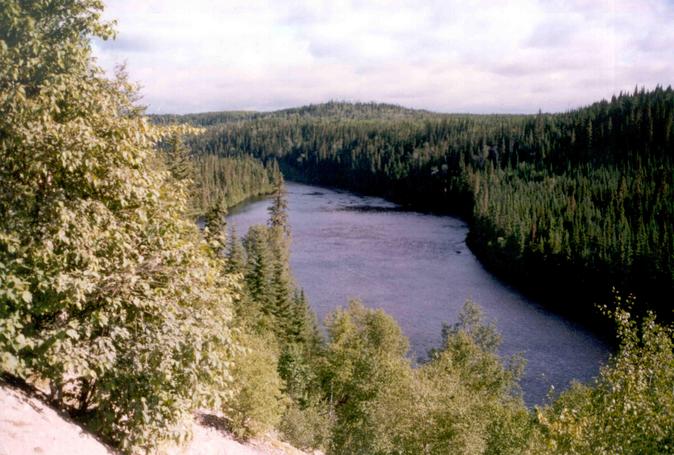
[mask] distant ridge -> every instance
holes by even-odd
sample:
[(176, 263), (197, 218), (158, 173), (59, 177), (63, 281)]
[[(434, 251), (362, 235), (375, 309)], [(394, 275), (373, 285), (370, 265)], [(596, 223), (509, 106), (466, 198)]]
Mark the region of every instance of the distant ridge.
[[(152, 114), (148, 116), (153, 123), (161, 124), (185, 123), (197, 126), (207, 127), (241, 122), (253, 120), (273, 119), (296, 119), (383, 120), (419, 119), (427, 118), (470, 117), (496, 118), (515, 117), (533, 117), (537, 115), (554, 115), (575, 114), (583, 110), (602, 108), (617, 99), (645, 93), (645, 89), (636, 87), (634, 93), (622, 92), (614, 96), (609, 100), (605, 99), (561, 112), (540, 112), (527, 114), (515, 113), (472, 114), (459, 112), (436, 112), (423, 109), (410, 108), (395, 104), (375, 102), (357, 102), (332, 100), (327, 102), (269, 111), (249, 111), (243, 110), (221, 111), (181, 114)], [(665, 87), (658, 85), (654, 91), (671, 91), (671, 86)]]
[(184, 123), (205, 127), (244, 121), (278, 118), (288, 119), (293, 118), (303, 119), (318, 118), (324, 119), (381, 120), (444, 116), (449, 115), (437, 113), (426, 110), (408, 108), (393, 104), (370, 102), (329, 101), (325, 103), (314, 104), (266, 112), (256, 111), (227, 111), (181, 114), (172, 114), (150, 115), (151, 121), (157, 124)]

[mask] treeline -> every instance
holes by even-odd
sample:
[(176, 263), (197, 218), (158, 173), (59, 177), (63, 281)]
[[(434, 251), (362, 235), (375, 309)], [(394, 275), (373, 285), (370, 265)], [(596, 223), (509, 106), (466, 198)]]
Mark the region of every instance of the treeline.
[[(188, 203), (188, 210), (192, 216), (202, 216), (209, 210), (216, 206), (225, 210), (252, 197), (272, 194), (277, 186), (281, 184), (283, 179), (277, 160), (269, 160), (265, 163), (251, 156), (246, 155), (236, 156), (225, 156), (213, 154), (193, 154), (185, 145), (183, 135), (187, 132), (198, 135), (204, 132), (202, 128), (184, 127), (156, 142), (162, 163), (168, 166), (173, 175), (185, 183), (189, 198)], [(156, 117), (154, 123), (162, 128), (178, 128), (158, 121)]]
[(282, 176), (277, 162), (273, 159), (266, 164), (250, 156), (239, 156), (229, 157), (210, 154), (212, 155), (198, 155), (192, 158), (194, 170), (194, 184), (191, 203), (195, 212), (202, 214), (212, 207), (217, 205), (228, 208), (233, 206), (249, 198), (273, 193), (275, 188), (282, 182)]
[(590, 106), (562, 114), (514, 115), (445, 115), (411, 111), (382, 105), (355, 105), (339, 103), (261, 114), (242, 122), (214, 124), (206, 133), (188, 142), (194, 152), (233, 156), (251, 155), (263, 160), (278, 159), (287, 177), (381, 195), (418, 209), (457, 213), (471, 220), (470, 244), (483, 262), (496, 272), (568, 312), (588, 317), (595, 301), (605, 302), (613, 287), (639, 295), (643, 307), (655, 308), (665, 317), (671, 317), (672, 305), (659, 297), (674, 292), (674, 240), (671, 227), (674, 220), (674, 174), (672, 170), (674, 91), (659, 87), (650, 92), (636, 90)]
[(174, 114), (159, 114), (149, 115), (149, 119), (155, 124), (162, 125), (169, 125), (179, 123), (186, 123), (196, 127), (204, 127), (220, 125), (228, 123), (243, 123), (250, 120), (261, 120), (271, 118), (300, 119), (318, 118), (349, 119), (357, 119), (384, 118), (391, 119), (411, 117), (409, 118), (417, 118), (424, 113), (430, 116), (438, 115), (430, 112), (411, 109), (395, 105), (380, 103), (350, 103), (331, 101), (324, 103), (280, 110), (272, 112), (238, 111), (210, 112), (178, 115)]

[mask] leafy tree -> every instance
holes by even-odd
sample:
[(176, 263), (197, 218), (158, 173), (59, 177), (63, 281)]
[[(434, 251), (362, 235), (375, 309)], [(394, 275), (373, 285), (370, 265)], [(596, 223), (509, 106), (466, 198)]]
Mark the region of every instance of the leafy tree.
[(282, 390), (282, 382), (276, 369), (276, 363), (278, 356), (275, 346), (275, 340), (255, 334), (247, 334), (243, 332), (239, 343), (242, 348), (234, 356), (233, 378), (235, 386), (232, 398), (227, 402), (226, 411), (231, 423), (233, 432), (239, 437), (245, 439), (263, 434), (272, 430), (278, 425), (286, 404), (286, 399)]
[(652, 313), (639, 323), (632, 318), (628, 310), (630, 303), (626, 307), (620, 306), (612, 312), (617, 324), (620, 347), (607, 366), (603, 367), (593, 387), (576, 384), (548, 406), (537, 410), (537, 416), (544, 435), (544, 448), (548, 452), (574, 454), (617, 453), (631, 454), (642, 453), (673, 453), (674, 447), (674, 333), (672, 327), (659, 324)]
[(5, 0), (0, 7), (0, 183), (0, 351), (2, 370), (26, 379), (49, 384), (50, 396), (57, 405), (76, 411), (100, 434), (129, 452), (153, 448), (161, 439), (186, 437), (186, 427), (182, 425), (197, 406), (221, 402), (230, 391), (228, 359), (232, 343), (229, 327), (234, 282), (222, 273), (223, 265), (204, 242), (196, 226), (185, 218), (187, 189), (161, 160), (154, 145), (174, 132), (152, 129), (134, 104), (135, 91), (120, 72), (115, 80), (106, 80), (91, 59), (90, 37), (110, 38), (113, 30), (99, 20), (103, 3), (93, 0), (30, 2)]
[(412, 368), (405, 357), (406, 341), (396, 323), (379, 310), (373, 311), (352, 303), (348, 310), (339, 310), (330, 317), (328, 325), (330, 339), (326, 354), (325, 392), (330, 394), (335, 414), (335, 421), (329, 453), (375, 453), (380, 454), (521, 453), (529, 449), (534, 428), (532, 419), (516, 392), (516, 385), (520, 369), (518, 360), (506, 368), (496, 353), (498, 337), (493, 328), (482, 323), (480, 312), (474, 304), (468, 303), (461, 314), (459, 323), (445, 330), (443, 348), (434, 351), (430, 361), (418, 368)]
[(403, 388), (411, 382), (411, 368), (405, 356), (408, 349), (408, 342), (393, 319), (381, 310), (369, 310), (357, 301), (351, 301), (347, 309), (339, 309), (332, 313), (326, 322), (329, 338), (329, 342), (326, 348), (322, 377), (324, 388), (334, 420), (334, 426), (329, 447), (329, 453), (351, 453), (355, 454), (380, 453), (389, 447), (380, 430), (382, 421), (378, 419), (379, 415), (372, 412), (384, 395), (401, 383)]

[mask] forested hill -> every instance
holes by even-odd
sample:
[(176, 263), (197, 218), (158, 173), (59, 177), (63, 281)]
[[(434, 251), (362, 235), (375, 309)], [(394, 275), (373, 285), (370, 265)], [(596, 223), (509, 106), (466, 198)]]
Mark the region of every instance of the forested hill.
[(332, 101), (325, 103), (268, 112), (256, 111), (234, 111), (212, 112), (179, 115), (171, 114), (151, 115), (150, 119), (157, 124), (187, 123), (196, 126), (211, 126), (255, 120), (284, 119), (289, 120), (293, 119), (297, 120), (314, 118), (319, 119), (342, 120), (346, 119), (361, 120), (372, 120), (414, 118), (429, 116), (443, 116), (429, 111), (411, 109), (396, 105), (381, 103), (353, 103)]
[(670, 302), (674, 284), (673, 140), (674, 93), (670, 87), (636, 91), (560, 114), (502, 115), (437, 114), (387, 105), (336, 103), (250, 115), (218, 113), (181, 116), (180, 120), (214, 125), (205, 134), (189, 142), (196, 154), (251, 155), (262, 160), (278, 159), (287, 177), (381, 195), (415, 208), (457, 213), (471, 219), (470, 243), (483, 263), (512, 282), (571, 313), (589, 314), (594, 303), (609, 298), (612, 287), (637, 294), (643, 304), (658, 308), (661, 315), (671, 318), (672, 310)]

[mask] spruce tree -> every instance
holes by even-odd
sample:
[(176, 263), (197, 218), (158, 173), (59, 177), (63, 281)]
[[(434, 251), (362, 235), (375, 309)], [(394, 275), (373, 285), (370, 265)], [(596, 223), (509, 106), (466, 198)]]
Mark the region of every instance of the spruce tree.
[(232, 226), (228, 240), (226, 269), (227, 273), (245, 273), (246, 257), (245, 251), (240, 239), (238, 238), (235, 226)]

